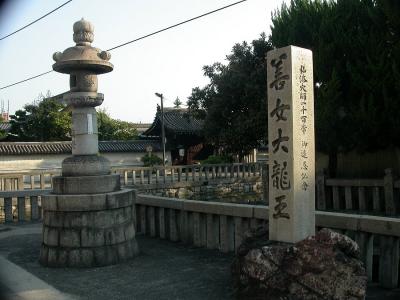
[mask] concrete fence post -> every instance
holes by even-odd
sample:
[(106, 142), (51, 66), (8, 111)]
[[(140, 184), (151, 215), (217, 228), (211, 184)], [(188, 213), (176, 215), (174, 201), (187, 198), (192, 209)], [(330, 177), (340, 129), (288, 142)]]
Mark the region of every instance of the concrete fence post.
[(132, 171), (132, 184), (136, 184), (136, 171)]
[(149, 233), (151, 237), (155, 237), (156, 235), (156, 219), (155, 208), (151, 206), (150, 205), (147, 209), (147, 219), (149, 226)]
[(144, 170), (142, 170), (144, 169), (140, 170), (140, 184), (144, 184)]
[[(24, 176), (22, 175), (21, 174), (18, 178), (18, 190), (24, 190)], [(41, 188), (44, 189), (44, 188), (45, 187)]]
[(11, 197), (9, 198), (4, 198), (4, 202), (5, 218), (5, 222), (11, 222), (13, 221), (12, 204), (12, 199)]
[(30, 178), (30, 187), (31, 189), (35, 189), (35, 175), (31, 175)]
[(36, 196), (32, 196), (30, 197), (31, 211), (31, 220), (33, 220), (34, 221), (39, 219), (39, 212), (38, 201), (38, 197)]
[(393, 178), (392, 169), (388, 168), (389, 169), (385, 169), (384, 184), (384, 191), (385, 199), (384, 197), (385, 207), (385, 211), (386, 215), (395, 215), (396, 213), (396, 208), (394, 200), (394, 191)]
[(219, 245), (219, 217), (215, 215), (211, 214), (207, 214), (206, 217), (206, 239), (207, 239), (206, 243), (206, 247), (209, 249), (217, 249)]
[(159, 215), (158, 213), (159, 221), (159, 235), (161, 239), (165, 239), (166, 237), (166, 225), (165, 212), (165, 208), (161, 207), (159, 209)]
[(399, 266), (399, 238), (391, 236), (380, 236), (380, 245), (379, 268), (379, 283), (381, 287), (388, 288), (395, 288), (398, 286)]
[(326, 202), (325, 183), (326, 176), (325, 174), (325, 170), (323, 169), (317, 173), (317, 178), (316, 182), (317, 190), (317, 209), (320, 210), (326, 210)]
[(359, 246), (361, 254), (361, 258), (365, 265), (366, 270), (368, 278), (369, 283), (370, 282), (372, 281), (373, 267), (373, 245), (374, 237), (372, 234), (358, 231), (355, 236), (355, 240), (356, 242)]
[(18, 221), (25, 221), (25, 197), (18, 197), (17, 200), (17, 205), (18, 217)]

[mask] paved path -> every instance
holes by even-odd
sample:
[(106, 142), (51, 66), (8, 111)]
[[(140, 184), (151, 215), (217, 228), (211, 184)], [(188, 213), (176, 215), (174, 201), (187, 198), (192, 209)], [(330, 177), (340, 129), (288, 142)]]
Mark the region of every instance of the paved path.
[[(58, 299), (63, 300), (72, 300), (74, 298), (57, 290), (42, 280), (5, 258), (9, 253), (6, 251), (0, 251), (0, 262), (0, 299), (21, 300), (29, 299), (36, 300), (54, 300)], [(19, 238), (28, 235), (40, 235), (41, 231), (41, 225), (39, 224), (28, 226), (0, 226), (0, 238), (1, 242), (11, 238)]]
[[(61, 269), (46, 268), (39, 265), (38, 261), (41, 238), (41, 224), (31, 225), (11, 226), (0, 225), (0, 290), (4, 293), (2, 299), (12, 300), (33, 299), (49, 300), (56, 299), (94, 299), (98, 300), (113, 299), (157, 299), (234, 299), (230, 273), (230, 266), (232, 259), (232, 255), (223, 254), (216, 251), (188, 247), (181, 244), (143, 236), (137, 237), (141, 252), (138, 257), (124, 264), (99, 268), (83, 269)], [(370, 286), (367, 295), (367, 300), (400, 300), (400, 290), (389, 291)]]
[(181, 244), (142, 236), (138, 236), (138, 241), (142, 253), (134, 259), (124, 264), (99, 268), (83, 269), (55, 269), (42, 267), (37, 263), (41, 239), (40, 226), (35, 230), (27, 229), (23, 235), (23, 229), (14, 229), (15, 233), (19, 231), (18, 236), (8, 232), (6, 237), (1, 237), (5, 232), (0, 232), (0, 255), (6, 256), (9, 261), (21, 267), (41, 280), (54, 287), (62, 293), (67, 293), (82, 299), (168, 299), (233, 299), (230, 274), (230, 264), (232, 260), (232, 255), (225, 255), (216, 251), (186, 247)]

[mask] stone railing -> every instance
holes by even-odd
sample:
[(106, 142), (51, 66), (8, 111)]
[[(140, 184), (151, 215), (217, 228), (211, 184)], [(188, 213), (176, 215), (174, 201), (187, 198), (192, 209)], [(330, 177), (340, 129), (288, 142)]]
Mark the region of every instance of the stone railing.
[[(139, 194), (136, 201), (137, 231), (150, 236), (175, 241), (180, 241), (194, 246), (220, 250), (222, 252), (234, 251), (241, 244), (245, 230), (265, 224), (268, 220), (268, 207), (251, 205), (186, 200), (166, 198)], [(362, 259), (365, 263), (369, 280), (379, 282), (380, 286), (388, 288), (395, 288), (399, 286), (400, 218), (394, 218), (327, 212), (316, 211), (316, 222), (317, 228), (327, 227), (343, 233), (353, 238), (360, 246)]]
[(316, 185), (317, 189), (316, 198), (316, 206), (318, 210), (346, 211), (382, 215), (392, 216), (400, 214), (400, 180), (395, 181), (393, 177), (391, 169), (386, 169), (384, 178), (378, 179), (337, 179), (329, 178), (322, 173), (316, 175)]
[[(137, 232), (151, 236), (174, 241), (179, 241), (192, 245), (226, 252), (235, 251), (242, 241), (246, 230), (266, 224), (268, 220), (268, 206), (198, 201), (160, 197), (142, 194), (136, 194), (136, 222)], [(343, 233), (354, 239), (360, 246), (362, 258), (365, 263), (370, 281), (378, 282), (382, 287), (393, 288), (398, 287), (399, 274), (400, 230), (400, 219), (387, 217), (316, 211), (316, 218), (317, 229), (324, 227), (330, 228)], [(33, 190), (0, 192), (0, 222), (22, 222), (39, 220), (42, 214), (40, 196), (51, 191), (47, 190)]]
[(262, 163), (235, 163), (233, 164), (194, 165), (167, 166), (165, 167), (145, 167), (123, 168), (115, 168), (114, 172), (120, 174), (124, 185), (134, 186), (140, 188), (140, 185), (169, 186), (173, 186), (174, 184), (200, 182), (209, 181), (230, 182), (235, 179), (260, 178), (262, 171)]
[[(165, 170), (163, 166), (154, 167), (143, 167), (131, 166), (111, 167), (112, 173), (121, 174), (121, 185), (129, 185), (138, 188), (142, 185), (167, 186), (179, 185), (185, 182), (223, 181), (230, 182), (236, 179), (260, 178), (262, 171), (262, 163), (235, 163), (233, 164), (197, 165), (165, 166)], [(51, 189), (51, 180), (53, 176), (57, 176), (61, 174), (61, 168), (32, 170), (26, 170), (18, 172), (14, 172), (0, 173), (0, 191), (4, 191), (34, 189)]]
[(24, 190), (29, 189), (51, 189), (51, 180), (53, 176), (61, 175), (61, 169), (55, 168), (57, 169), (49, 169), (25, 170), (17, 172), (6, 172), (0, 173), (0, 191)]
[(40, 220), (42, 215), (41, 204), (41, 196), (45, 194), (50, 193), (50, 189), (42, 190), (44, 189), (37, 189), (33, 190), (9, 191), (0, 191), (0, 223), (7, 222), (17, 222), (36, 221)]

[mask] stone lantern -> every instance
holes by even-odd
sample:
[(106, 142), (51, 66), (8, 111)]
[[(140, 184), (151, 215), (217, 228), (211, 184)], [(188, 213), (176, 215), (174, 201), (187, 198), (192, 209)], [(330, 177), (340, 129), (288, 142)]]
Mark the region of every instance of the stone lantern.
[(55, 62), (53, 66), (54, 71), (70, 75), (70, 91), (55, 97), (61, 99), (72, 110), (72, 156), (65, 159), (62, 163), (62, 176), (53, 177), (53, 190), (51, 194), (42, 197), (43, 217), (43, 241), (40, 256), (40, 263), (47, 266), (62, 267), (84, 267), (108, 265), (124, 261), (136, 255), (138, 251), (135, 235), (134, 218), (135, 214), (133, 190), (120, 188), (120, 176), (116, 174), (111, 174), (109, 161), (98, 154), (98, 137), (97, 120), (95, 107), (101, 105), (104, 99), (103, 94), (97, 92), (98, 83), (97, 75), (113, 71), (113, 66), (109, 61), (111, 57), (110, 53), (91, 46), (94, 38), (93, 25), (87, 21), (82, 19), (73, 25), (73, 39), (76, 45), (61, 52), (54, 53), (53, 58)]

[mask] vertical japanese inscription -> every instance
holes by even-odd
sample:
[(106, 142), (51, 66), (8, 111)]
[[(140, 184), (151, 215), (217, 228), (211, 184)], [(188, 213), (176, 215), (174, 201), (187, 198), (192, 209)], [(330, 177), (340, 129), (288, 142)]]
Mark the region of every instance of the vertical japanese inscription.
[(312, 74), (312, 54), (310, 50), (290, 46), (270, 51), (267, 55), (268, 123), (269, 165), (269, 217), (270, 239), (287, 242), (296, 242), (315, 233), (315, 225), (314, 204), (315, 200), (314, 157), (313, 83)]
[[(297, 88), (297, 94), (294, 95), (295, 99), (294, 100), (298, 102), (298, 110), (297, 114), (298, 118), (296, 121), (299, 125), (299, 132), (300, 140), (298, 145), (296, 145), (300, 150), (300, 186), (302, 190), (306, 192), (310, 187), (310, 181), (314, 175), (310, 173), (310, 166), (312, 157), (309, 155), (311, 144), (310, 146), (309, 138), (310, 134), (309, 129), (311, 120), (310, 119), (310, 115), (311, 111), (310, 106), (310, 100), (314, 97), (309, 97), (310, 93), (312, 96), (312, 89), (310, 92), (310, 82), (312, 78), (309, 73), (312, 72), (306, 62), (306, 57), (300, 53), (297, 57), (298, 62), (297, 69), (295, 69), (295, 80), (294, 84)], [(313, 132), (310, 132), (313, 137)]]
[(276, 123), (276, 125), (272, 132), (271, 149), (274, 154), (278, 154), (274, 157), (271, 175), (272, 186), (276, 193), (274, 194), (275, 204), (271, 207), (273, 211), (272, 217), (276, 219), (281, 218), (290, 219), (290, 215), (287, 211), (287, 194), (291, 187), (289, 170), (288, 169), (288, 163), (290, 155), (288, 143), (291, 143), (287, 130), (287, 126), (283, 126), (288, 122), (288, 116), (290, 113), (291, 107), (284, 95), (286, 84), (290, 77), (286, 70), (285, 65), (288, 57), (287, 53), (283, 52), (277, 58), (272, 58), (269, 62), (274, 74), (272, 82), (269, 85), (269, 89), (275, 90), (275, 97), (271, 97), (270, 101), (275, 104), (269, 114), (272, 122)]

